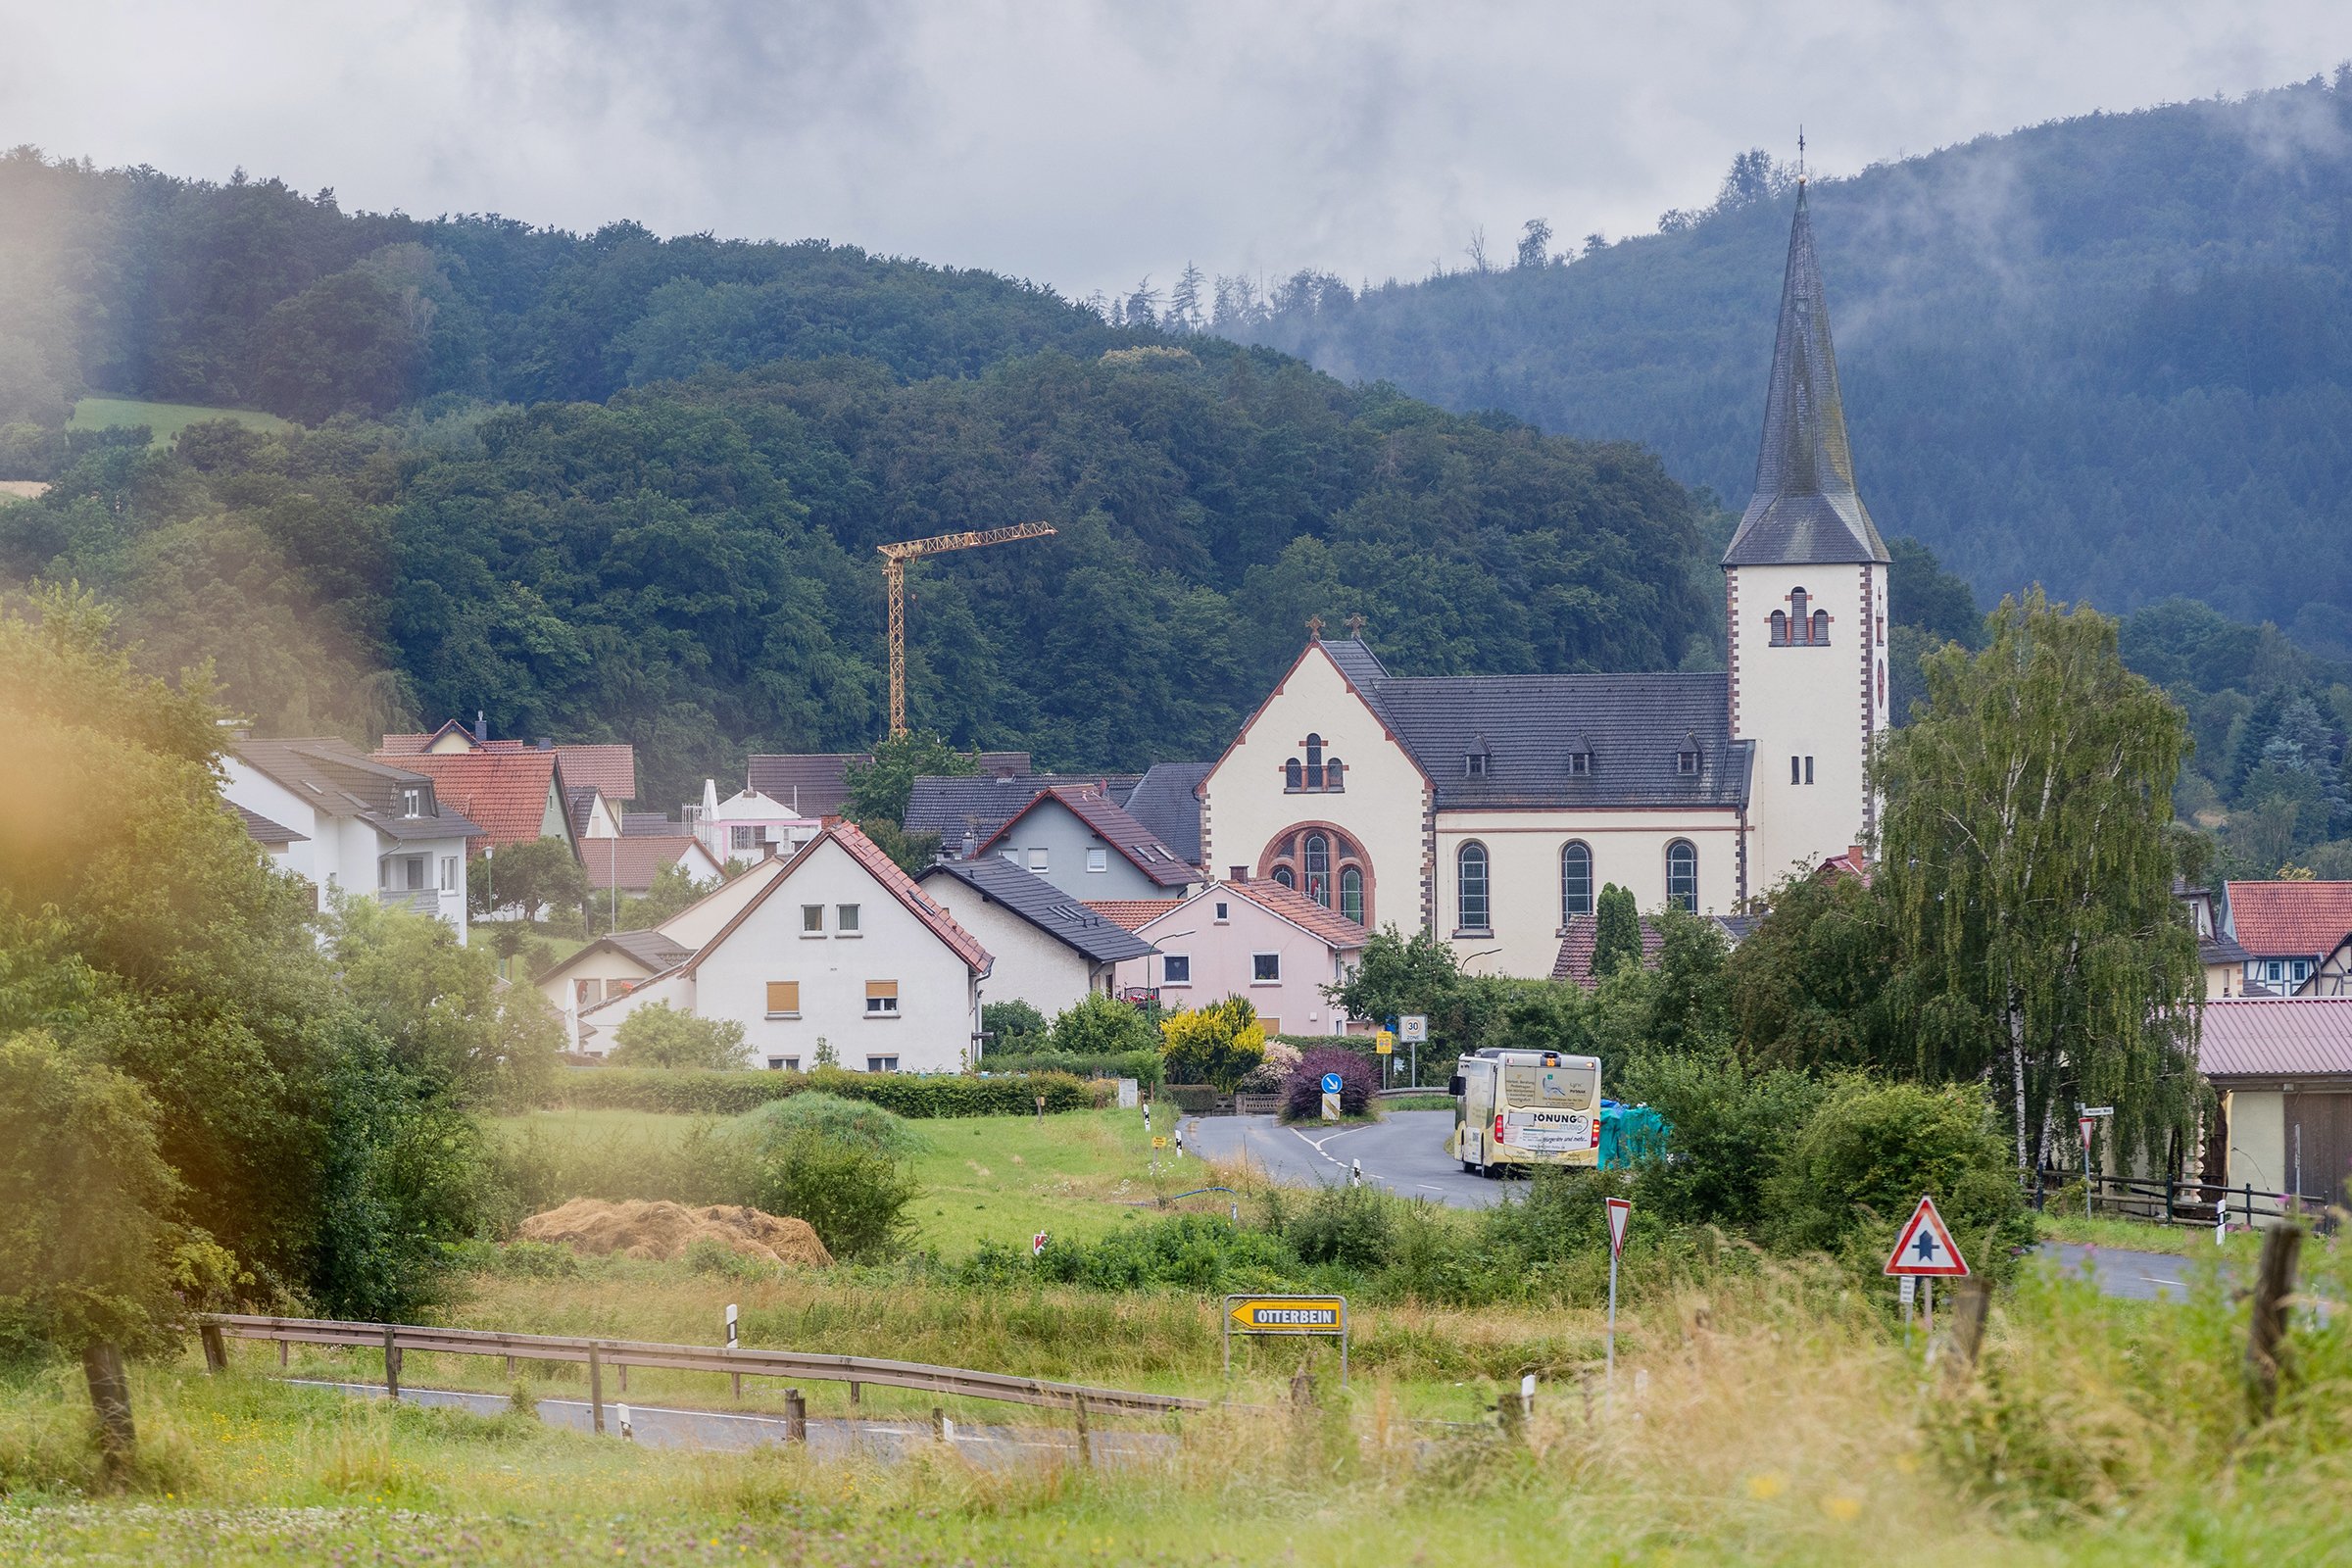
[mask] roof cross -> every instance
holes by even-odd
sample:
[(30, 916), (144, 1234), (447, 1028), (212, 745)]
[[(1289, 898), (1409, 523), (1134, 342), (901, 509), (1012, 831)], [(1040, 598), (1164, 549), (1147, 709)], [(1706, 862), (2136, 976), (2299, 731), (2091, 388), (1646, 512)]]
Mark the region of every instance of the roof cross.
[(1360, 641), (1363, 628), (1367, 622), (1367, 618), (1359, 612), (1350, 613), (1345, 621), (1352, 638)]
[(1317, 613), (1309, 616), (1305, 623), (1311, 637), (1316, 641), (1320, 641), (1324, 625), (1322, 617)]

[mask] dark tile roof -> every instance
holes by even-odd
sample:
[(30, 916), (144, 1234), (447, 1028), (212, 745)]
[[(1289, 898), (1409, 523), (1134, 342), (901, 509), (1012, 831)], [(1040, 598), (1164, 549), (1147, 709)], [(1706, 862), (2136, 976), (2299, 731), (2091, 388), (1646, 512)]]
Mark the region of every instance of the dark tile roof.
[(1746, 939), (1761, 922), (1764, 916), (1750, 913), (1710, 916), (1722, 932), (1728, 945), (1735, 948)]
[(1025, 816), (1051, 800), (1066, 809), (1108, 847), (1118, 853), (1153, 882), (1163, 887), (1182, 889), (1200, 879), (1192, 865), (1105, 795), (1090, 786), (1055, 785), (1043, 792), (1025, 808), (978, 846), (982, 854)]
[[(1592, 974), (1592, 963), (1596, 946), (1596, 915), (1581, 915), (1569, 917), (1551, 975), (1551, 979), (1573, 981), (1588, 991), (1596, 989), (1598, 982)], [(1651, 921), (1643, 918), (1640, 923), (1642, 948), (1642, 962), (1645, 967), (1654, 966), (1662, 950), (1663, 936)]]
[(2199, 1067), (2209, 1077), (2283, 1077), (2352, 1075), (2352, 998), (2240, 998), (2210, 1001), (2204, 1005), (2198, 1053)]
[(968, 826), (977, 841), (985, 841), (1033, 803), (1045, 790), (1060, 785), (1098, 788), (1116, 804), (1124, 804), (1141, 775), (1025, 773), (1006, 775), (986, 772), (977, 776), (925, 776), (914, 779), (904, 825), (908, 834), (936, 833), (950, 853), (956, 853)]
[[(335, 738), (247, 739), (237, 742), (233, 750), (242, 760), (332, 817), (364, 819), (388, 836), (402, 840), (472, 837), (481, 831), (477, 823), (441, 794), (434, 780), (423, 772), (371, 760), (347, 742)], [(437, 814), (412, 818), (403, 815), (403, 789), (432, 785)]]
[(2199, 939), (2199, 961), (2206, 965), (2225, 963), (2242, 964), (2253, 960), (2255, 956), (2234, 939), (2224, 932), (2213, 937)]
[(672, 836), (683, 831), (681, 823), (661, 812), (622, 812), (620, 819), (621, 830), (624, 836)]
[(1889, 555), (1856, 490), (1824, 288), (1801, 185), (1790, 231), (1778, 329), (1753, 494), (1723, 561), (1728, 565), (1889, 562)]
[(916, 880), (943, 902), (957, 895), (937, 885), (944, 879), (963, 885), (988, 902), (1002, 906), (1096, 963), (1113, 962), (1146, 956), (1156, 950), (1119, 923), (1072, 899), (1046, 879), (994, 856), (966, 861), (942, 862), (925, 870)]
[(307, 842), (307, 837), (240, 805), (230, 802), (228, 807), (239, 818), (249, 838), (259, 844), (273, 846), (287, 845), (296, 842)]
[[(868, 754), (762, 754), (750, 757), (747, 766), (747, 787), (796, 808), (802, 816), (813, 818), (840, 814), (847, 797), (846, 773), (851, 764), (871, 762)], [(1028, 752), (982, 753), (981, 771), (985, 774), (1030, 774), (1034, 769)]]
[(589, 889), (602, 892), (616, 886), (624, 893), (643, 893), (651, 888), (657, 873), (694, 849), (699, 842), (690, 835), (676, 834), (662, 837), (645, 836), (583, 839), (580, 844), (582, 864)]
[(657, 930), (644, 929), (615, 932), (585, 945), (532, 978), (532, 985), (543, 985), (561, 975), (594, 954), (605, 951), (617, 951), (642, 965), (652, 974), (659, 974), (676, 966), (692, 956), (692, 951)]
[[(1728, 676), (1722, 673), (1550, 674), (1402, 677), (1376, 675), (1380, 665), (1359, 643), (1327, 641), (1325, 649), (1364, 695), (1435, 782), (1439, 808), (1512, 807), (1740, 806), (1749, 794), (1753, 743), (1730, 738)], [(1695, 736), (1701, 760), (1697, 775), (1682, 775), (1677, 759)], [(1568, 757), (1581, 751), (1591, 755), (1590, 772), (1572, 775)], [(1487, 758), (1484, 775), (1468, 774), (1466, 760), (1477, 749)]]
[(1196, 792), (1213, 764), (1206, 762), (1160, 762), (1148, 770), (1121, 804), (1128, 812), (1193, 865), (1200, 861), (1201, 804)]

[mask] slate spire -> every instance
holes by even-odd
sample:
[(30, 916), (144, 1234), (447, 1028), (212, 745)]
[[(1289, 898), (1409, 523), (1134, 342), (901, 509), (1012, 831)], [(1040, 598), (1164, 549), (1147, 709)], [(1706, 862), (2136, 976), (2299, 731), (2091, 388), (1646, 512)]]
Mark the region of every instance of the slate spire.
[(1801, 181), (1789, 239), (1780, 316), (1753, 494), (1723, 562), (1726, 566), (1887, 562), (1888, 554), (1855, 487), (1824, 289)]

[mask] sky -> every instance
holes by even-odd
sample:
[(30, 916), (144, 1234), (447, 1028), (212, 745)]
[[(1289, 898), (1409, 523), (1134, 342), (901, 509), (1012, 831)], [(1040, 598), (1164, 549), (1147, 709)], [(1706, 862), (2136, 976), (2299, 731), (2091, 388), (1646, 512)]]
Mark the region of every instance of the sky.
[(1372, 282), (1462, 266), (1474, 232), (1506, 257), (1525, 219), (1542, 216), (1566, 239), (1648, 232), (1664, 209), (1705, 205), (1737, 151), (1759, 145), (1789, 157), (1802, 124), (1812, 169), (1830, 175), (2053, 118), (2254, 90), (2311, 76), (2352, 56), (2352, 7), (2341, 0), (1747, 0), (1378, 3), (810, 3), (807, 0), (451, 0), (397, 6), (319, 0), (0, 2), (0, 51), (11, 63), (0, 137), (106, 166), (146, 165), (188, 177), (277, 176), (308, 192), (331, 186), (346, 209), (487, 213), (581, 230), (627, 217), (662, 232), (833, 241), (1023, 276), (1078, 296), (1166, 285), (1181, 267), (1275, 277), (1306, 266)]

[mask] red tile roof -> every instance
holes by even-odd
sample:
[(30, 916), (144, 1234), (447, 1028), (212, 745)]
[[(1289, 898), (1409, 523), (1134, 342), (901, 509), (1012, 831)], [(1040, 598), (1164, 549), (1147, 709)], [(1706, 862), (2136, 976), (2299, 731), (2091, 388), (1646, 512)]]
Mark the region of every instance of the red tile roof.
[(1132, 900), (1128, 901), (1087, 901), (1085, 906), (1125, 929), (1133, 931), (1163, 914), (1180, 907), (1183, 900)]
[[(1592, 974), (1592, 963), (1596, 946), (1597, 924), (1595, 915), (1577, 915), (1569, 918), (1551, 975), (1553, 980), (1572, 980), (1588, 991), (1597, 989), (1598, 982)], [(1654, 966), (1663, 946), (1662, 934), (1645, 918), (1640, 922), (1642, 948), (1642, 962), (1645, 967)]]
[(1371, 934), (1361, 924), (1324, 906), (1312, 899), (1271, 880), (1243, 883), (1225, 883), (1209, 890), (1210, 894), (1223, 893), (1239, 896), (1303, 929), (1338, 950), (1348, 951), (1364, 948)]
[(2230, 927), (2239, 944), (2257, 957), (2325, 957), (2352, 931), (2352, 881), (2233, 881), (2227, 884)]
[(1199, 876), (1178, 853), (1158, 839), (1152, 831), (1093, 786), (1056, 785), (1046, 790), (981, 844), (976, 853), (984, 854), (1047, 801), (1057, 802), (1092, 832), (1160, 886), (1181, 889), (1199, 880)]
[(614, 804), (633, 800), (638, 792), (633, 745), (623, 744), (560, 744), (554, 749), (561, 760), (566, 784), (570, 788), (594, 787)]
[(469, 818), (483, 831), (470, 842), (472, 847), (509, 845), (541, 838), (551, 794), (559, 775), (556, 752), (526, 747), (511, 751), (493, 747), (473, 752), (446, 754), (378, 754), (378, 758), (432, 778), (438, 798)]
[(695, 849), (699, 841), (688, 835), (582, 839), (581, 858), (589, 888), (602, 892), (617, 885), (624, 892), (638, 893), (651, 889), (656, 873)]
[(827, 841), (837, 844), (974, 972), (986, 973), (993, 964), (993, 955), (918, 888), (906, 872), (855, 825), (842, 820), (826, 827), (806, 845), (683, 967), (691, 974), (758, 908), (790, 880), (797, 866)]
[(2209, 1077), (2279, 1077), (2352, 1075), (2352, 998), (2243, 998), (2212, 1001), (2205, 1004), (2198, 1054), (2200, 1069)]

